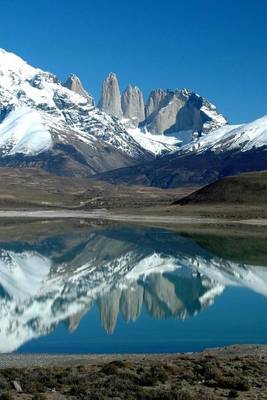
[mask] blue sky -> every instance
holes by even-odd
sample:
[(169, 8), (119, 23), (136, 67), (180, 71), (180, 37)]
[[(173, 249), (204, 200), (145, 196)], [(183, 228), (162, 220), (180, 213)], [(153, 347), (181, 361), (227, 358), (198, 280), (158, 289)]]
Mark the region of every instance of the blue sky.
[(152, 88), (191, 88), (216, 104), (221, 112), (225, 114), (231, 123), (245, 122), (267, 114), (267, 0), (261, 0), (181, 0), (135, 0), (130, 2), (123, 0), (112, 1), (68, 0), (0, 0), (1, 23), (0, 28), (0, 46), (21, 56), (31, 64), (55, 73), (63, 81), (70, 72), (79, 75), (87, 89), (98, 99), (102, 80), (111, 71), (117, 72), (122, 90), (130, 82), (139, 86), (146, 97)]

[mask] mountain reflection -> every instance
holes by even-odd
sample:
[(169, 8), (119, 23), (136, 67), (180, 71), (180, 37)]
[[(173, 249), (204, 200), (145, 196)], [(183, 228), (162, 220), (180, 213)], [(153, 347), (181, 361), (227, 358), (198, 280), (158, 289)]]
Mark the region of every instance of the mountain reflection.
[(265, 267), (253, 266), (240, 262), (234, 262), (218, 256), (201, 247), (192, 240), (164, 230), (146, 228), (142, 229), (117, 226), (90, 228), (64, 235), (54, 235), (26, 241), (16, 240), (0, 243), (0, 352), (10, 352), (19, 348), (23, 343), (53, 331), (60, 322), (64, 322), (71, 331), (76, 330), (83, 316), (96, 304), (98, 308), (103, 328), (110, 334), (114, 333), (118, 316), (122, 315), (126, 322), (136, 321), (145, 309), (154, 318), (161, 319), (174, 317), (184, 319), (195, 315), (213, 303), (215, 298), (222, 293), (225, 287), (230, 285), (247, 287), (267, 297), (267, 273)]

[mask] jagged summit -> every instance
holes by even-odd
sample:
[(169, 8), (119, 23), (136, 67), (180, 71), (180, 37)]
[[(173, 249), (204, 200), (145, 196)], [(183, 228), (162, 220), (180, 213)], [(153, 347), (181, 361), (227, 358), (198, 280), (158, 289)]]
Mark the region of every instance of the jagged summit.
[(108, 76), (104, 81), (102, 86), (102, 90), (101, 97), (99, 104), (99, 108), (105, 112), (113, 116), (120, 117), (123, 115), (121, 107), (121, 95), (118, 80), (115, 73), (111, 72)]
[(145, 107), (146, 118), (142, 125), (146, 126), (149, 131), (155, 134), (165, 133), (175, 135), (185, 143), (192, 140), (192, 136), (194, 132), (199, 133), (211, 131), (224, 125), (228, 122), (223, 115), (218, 112), (215, 106), (201, 96), (186, 88), (183, 89), (169, 90), (156, 89), (151, 92)]
[(121, 105), (124, 117), (127, 118), (132, 119), (138, 126), (138, 122), (139, 123), (145, 119), (144, 104), (143, 95), (139, 87), (135, 86), (134, 87), (129, 84), (126, 89), (123, 93), (121, 97)]
[(95, 103), (92, 95), (85, 90), (78, 76), (74, 74), (70, 74), (66, 81), (63, 85), (64, 86), (76, 93), (88, 99), (88, 100), (91, 104), (93, 107), (95, 104)]
[(164, 99), (166, 95), (166, 91), (161, 89), (154, 89), (156, 90), (152, 90), (149, 96), (145, 106), (145, 116), (147, 120), (154, 112), (158, 111), (159, 108), (162, 100)]
[[(215, 106), (207, 100), (187, 88), (181, 90), (159, 89), (152, 90), (145, 105), (142, 92), (137, 86), (129, 84), (122, 94), (120, 94), (119, 83), (116, 74), (110, 73), (103, 83), (101, 99), (99, 103), (99, 108), (111, 115), (131, 121), (132, 126), (139, 127), (148, 132), (154, 135), (162, 135), (166, 134), (174, 136), (184, 144), (191, 141), (195, 133), (206, 133), (224, 125), (228, 122), (225, 117), (219, 113)], [(128, 121), (125, 122), (129, 125)]]

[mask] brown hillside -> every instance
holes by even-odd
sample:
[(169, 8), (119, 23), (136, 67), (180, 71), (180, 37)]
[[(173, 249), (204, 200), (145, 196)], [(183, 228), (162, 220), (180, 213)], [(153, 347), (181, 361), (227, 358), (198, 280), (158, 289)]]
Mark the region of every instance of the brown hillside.
[(262, 172), (245, 173), (235, 176), (226, 177), (206, 186), (187, 196), (174, 202), (174, 204), (186, 205), (187, 204), (223, 203), (246, 204), (267, 204), (267, 171), (260, 171)]

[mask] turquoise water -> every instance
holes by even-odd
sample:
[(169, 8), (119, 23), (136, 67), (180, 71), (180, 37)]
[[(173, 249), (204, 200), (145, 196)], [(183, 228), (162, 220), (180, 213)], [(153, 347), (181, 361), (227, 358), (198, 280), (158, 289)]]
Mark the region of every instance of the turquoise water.
[(77, 231), (60, 235), (41, 235), (25, 240), (17, 239), (0, 242), (0, 352), (109, 353), (143, 353), (192, 351), (238, 343), (267, 343), (267, 267), (251, 263), (252, 255), (229, 257), (229, 250), (214, 254), (212, 239), (201, 241), (161, 229), (116, 226), (83, 228)]

